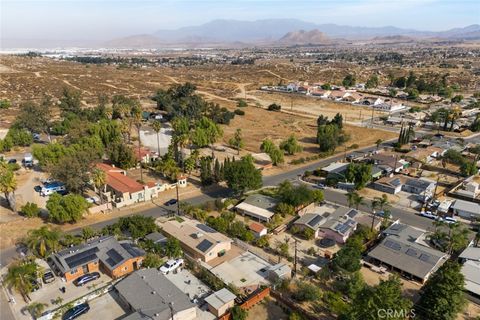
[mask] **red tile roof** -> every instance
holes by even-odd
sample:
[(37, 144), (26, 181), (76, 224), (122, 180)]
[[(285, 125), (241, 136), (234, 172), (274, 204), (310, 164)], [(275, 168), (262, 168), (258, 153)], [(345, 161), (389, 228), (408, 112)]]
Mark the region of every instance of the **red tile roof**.
[(261, 224), (254, 222), (253, 222), (249, 225), (249, 229), (257, 233), (259, 233), (265, 229), (265, 228), (266, 227)]
[(107, 176), (106, 181), (108, 186), (109, 186), (113, 189), (122, 193), (132, 193), (140, 191), (144, 189), (144, 186), (138, 182), (123, 174), (123, 170), (103, 163), (99, 163), (95, 166), (105, 172)]

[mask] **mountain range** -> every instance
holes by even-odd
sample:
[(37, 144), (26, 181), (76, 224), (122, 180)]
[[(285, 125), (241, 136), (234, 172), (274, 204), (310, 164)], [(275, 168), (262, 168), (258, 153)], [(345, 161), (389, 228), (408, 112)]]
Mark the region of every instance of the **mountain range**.
[(391, 26), (379, 27), (364, 27), (329, 24), (318, 24), (295, 19), (269, 19), (253, 21), (225, 20), (214, 20), (198, 26), (190, 26), (172, 30), (158, 30), (151, 34), (137, 35), (108, 41), (107, 46), (129, 46), (136, 47), (143, 46), (152, 47), (168, 44), (200, 45), (217, 44), (256, 45), (285, 45), (331, 43), (333, 39), (362, 40), (386, 37), (407, 37), (413, 40), (430, 38), (456, 40), (480, 40), (480, 25), (476, 24), (461, 28), (456, 28), (443, 31), (423, 31), (399, 28)]

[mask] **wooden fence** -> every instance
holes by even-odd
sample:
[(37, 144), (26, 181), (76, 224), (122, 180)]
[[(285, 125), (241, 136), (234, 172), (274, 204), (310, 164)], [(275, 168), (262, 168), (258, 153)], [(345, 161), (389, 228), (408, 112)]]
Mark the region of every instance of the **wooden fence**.
[[(266, 297), (269, 296), (271, 291), (269, 287), (267, 287), (259, 292), (255, 293), (252, 295), (244, 302), (240, 305), (240, 308), (247, 310), (261, 301)], [(219, 320), (232, 320), (232, 314), (228, 311), (227, 313), (220, 317), (219, 316)]]

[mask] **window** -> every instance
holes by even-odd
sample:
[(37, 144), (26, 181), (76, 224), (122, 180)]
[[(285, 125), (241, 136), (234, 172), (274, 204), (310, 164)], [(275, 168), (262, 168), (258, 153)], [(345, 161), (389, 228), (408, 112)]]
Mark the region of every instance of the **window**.
[(124, 271), (127, 271), (128, 269), (128, 267), (126, 265), (124, 268)]
[(77, 269), (73, 269), (70, 271), (70, 275), (71, 274), (73, 275), (77, 273)]

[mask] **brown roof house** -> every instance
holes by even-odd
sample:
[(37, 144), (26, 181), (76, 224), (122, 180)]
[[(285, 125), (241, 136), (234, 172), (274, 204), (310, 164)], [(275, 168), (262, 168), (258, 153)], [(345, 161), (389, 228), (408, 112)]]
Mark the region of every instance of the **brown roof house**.
[(67, 248), (51, 255), (47, 260), (54, 271), (68, 282), (73, 280), (86, 273), (95, 272), (100, 270), (113, 278), (118, 278), (139, 269), (144, 258), (145, 252), (129, 241), (118, 241), (112, 236), (106, 236), (80, 245)]
[(192, 258), (207, 262), (225, 254), (225, 253), (231, 249), (232, 240), (224, 235), (202, 223), (196, 220), (192, 220), (181, 217), (185, 220), (182, 222), (175, 220), (171, 220), (166, 222), (161, 225), (163, 233), (179, 240), (182, 248), (186, 254), (192, 257)]

